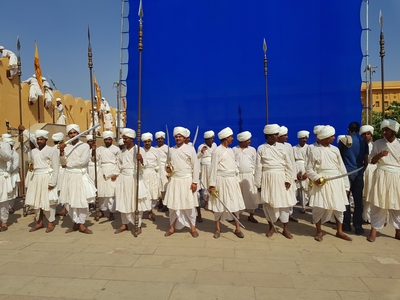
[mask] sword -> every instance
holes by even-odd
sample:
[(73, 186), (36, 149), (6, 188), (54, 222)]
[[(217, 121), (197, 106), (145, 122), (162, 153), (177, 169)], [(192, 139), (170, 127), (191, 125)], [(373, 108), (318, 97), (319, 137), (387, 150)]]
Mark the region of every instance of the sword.
[[(300, 187), (298, 189), (299, 199), (302, 206), (303, 211), (305, 208), (305, 203), (304, 199), (302, 183), (303, 179), (300, 179), (299, 181)], [(302, 172), (299, 172), (301, 178), (303, 176)]]
[(197, 139), (199, 128), (199, 126), (197, 126), (195, 135), (192, 143), (193, 147), (195, 147), (195, 144)]
[(322, 186), (328, 181), (334, 180), (342, 178), (346, 176), (349, 176), (355, 173), (356, 173), (364, 168), (365, 167), (361, 167), (353, 171), (343, 174), (342, 174), (335, 176), (327, 178), (323, 177), (322, 176), (319, 180), (319, 183), (315, 182), (316, 185), (318, 186)]
[(167, 153), (167, 159), (166, 166), (172, 171), (169, 173), (167, 173), (167, 176), (168, 178), (172, 176), (173, 172), (173, 167), (171, 163), (170, 152), (170, 140), (168, 126), (166, 125), (167, 144), (168, 148)]
[[(209, 194), (213, 195), (216, 199), (220, 200), (219, 201), (224, 207), (236, 222), (238, 222), (241, 227), (245, 229), (245, 227), (239, 220), (227, 207), (224, 203), (219, 197), (219, 194), (217, 190), (215, 190)], [(202, 182), (200, 182), (203, 189), (205, 189), (205, 188)]]
[(86, 130), (74, 137), (70, 139), (63, 143), (68, 144), (78, 139), (84, 135), (86, 135), (86, 134), (100, 126), (100, 124), (98, 124), (92, 127), (87, 130)]

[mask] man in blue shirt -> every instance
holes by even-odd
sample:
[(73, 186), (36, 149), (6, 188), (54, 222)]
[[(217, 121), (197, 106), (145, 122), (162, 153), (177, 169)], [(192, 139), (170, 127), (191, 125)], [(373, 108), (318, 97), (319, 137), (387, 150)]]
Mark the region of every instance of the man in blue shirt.
[[(356, 235), (361, 235), (365, 232), (362, 227), (363, 220), (362, 219), (363, 206), (362, 202), (364, 183), (364, 171), (368, 164), (368, 157), (369, 151), (368, 144), (362, 140), (359, 135), (360, 125), (358, 122), (351, 122), (348, 127), (348, 135), (340, 139), (338, 146), (347, 171), (348, 172), (354, 171), (361, 167), (365, 168), (349, 176), (350, 186), (350, 190), (353, 196), (354, 202), (353, 225), (354, 226)], [(343, 231), (351, 231), (351, 217), (350, 206), (348, 205), (344, 214)]]

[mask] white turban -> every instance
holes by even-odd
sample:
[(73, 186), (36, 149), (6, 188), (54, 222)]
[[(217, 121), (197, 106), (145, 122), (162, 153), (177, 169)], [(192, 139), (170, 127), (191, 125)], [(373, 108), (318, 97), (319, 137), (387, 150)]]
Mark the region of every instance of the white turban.
[(237, 139), (239, 142), (243, 142), (249, 140), (252, 136), (250, 132), (249, 131), (246, 131), (242, 132), (237, 135)]
[(31, 76), (34, 78), (36, 78), (36, 75), (34, 74)]
[(387, 127), (388, 128), (397, 133), (400, 127), (400, 124), (394, 120), (390, 119), (386, 119), (382, 121), (380, 128), (382, 129)]
[(42, 77), (42, 81), (46, 81), (46, 78), (44, 77)]
[(141, 136), (141, 139), (143, 142), (149, 140), (153, 141), (153, 135), (149, 132), (145, 132), (147, 133), (143, 133)]
[(209, 131), (204, 132), (204, 136), (203, 134), (204, 139), (208, 139), (214, 137), (215, 135), (214, 131), (211, 130)]
[(81, 132), (80, 130), (80, 126), (76, 124), (71, 124), (67, 126), (66, 129), (67, 134), (73, 129), (79, 133)]
[(124, 128), (121, 133), (122, 133), (122, 136), (126, 136), (133, 139), (136, 137), (136, 133), (135, 130), (128, 128)]
[(124, 142), (122, 138), (120, 140), (119, 138), (118, 145), (120, 146), (124, 145)]
[(62, 99), (60, 98), (56, 98), (56, 102), (62, 102)]
[(183, 127), (178, 127), (180, 126), (176, 127), (175, 127), (173, 131), (173, 136), (175, 136), (179, 134), (183, 136), (184, 137), (186, 137), (187, 131), (187, 129)]
[(297, 134), (297, 138), (300, 139), (306, 137), (308, 138), (309, 136), (309, 131), (303, 130), (301, 132), (300, 130)]
[(279, 136), (282, 136), (288, 134), (288, 128), (284, 126), (281, 126), (279, 132)]
[(107, 100), (103, 97), (101, 99), (103, 100)]
[(87, 135), (86, 136), (86, 140), (89, 141), (94, 140), (93, 135), (89, 134)]
[(3, 134), (2, 134), (1, 138), (2, 136), (2, 139), (8, 138), (12, 138), (11, 134), (5, 133)]
[(272, 134), (276, 134), (279, 133), (280, 129), (280, 126), (277, 124), (270, 124), (265, 126), (263, 131), (265, 135), (266, 134), (268, 135)]
[(104, 131), (102, 134), (102, 138), (104, 139), (109, 138), (113, 139), (114, 137), (114, 133), (111, 131)]
[(327, 126), (323, 126), (322, 130), (321, 128), (317, 135), (317, 138), (321, 140), (332, 136), (335, 135), (335, 131), (334, 127), (333, 127), (329, 125), (325, 125)]
[(313, 131), (314, 135), (317, 135), (320, 130), (325, 126), (322, 125), (316, 125), (315, 127), (314, 125)]
[(3, 138), (3, 142), (7, 143), (12, 146), (16, 145), (15, 144), (15, 141), (11, 138), (10, 138), (6, 137), (8, 138)]
[(47, 141), (49, 133), (49, 132), (45, 130), (36, 130), (34, 135), (35, 135), (36, 138), (38, 138), (42, 137), (46, 139)]
[(52, 140), (55, 141), (62, 141), (64, 138), (64, 134), (61, 132), (59, 132), (52, 135)]
[(155, 138), (157, 139), (163, 137), (161, 138), (165, 138), (165, 133), (163, 131), (159, 131), (155, 133)]
[(234, 134), (233, 133), (233, 132), (231, 128), (229, 127), (227, 127), (223, 129), (218, 133), (218, 138), (221, 140), (226, 138)]
[(360, 135), (365, 134), (363, 133), (370, 132), (372, 135), (374, 132), (374, 127), (370, 125), (364, 125), (360, 127)]
[(0, 50), (4, 50), (4, 46), (0, 46)]
[(187, 138), (190, 137), (190, 130), (186, 128), (186, 133), (185, 137)]

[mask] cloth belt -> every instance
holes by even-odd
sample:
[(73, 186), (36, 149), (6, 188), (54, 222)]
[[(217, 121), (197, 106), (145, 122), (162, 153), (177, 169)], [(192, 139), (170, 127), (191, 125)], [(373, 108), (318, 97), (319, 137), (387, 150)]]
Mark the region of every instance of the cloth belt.
[(236, 170), (227, 170), (225, 171), (217, 171), (217, 176), (226, 177), (235, 177), (236, 175)]
[(65, 172), (74, 173), (79, 173), (83, 175), (87, 173), (87, 169), (85, 168), (67, 168), (66, 167)]
[(239, 173), (242, 174), (253, 173), (253, 169), (251, 169), (239, 168)]
[(136, 170), (134, 169), (129, 168), (125, 168), (121, 170), (121, 174), (127, 176), (131, 176), (135, 174), (136, 174)]
[(322, 175), (331, 175), (333, 176), (338, 175), (340, 174), (338, 169), (320, 169), (316, 170), (317, 172), (317, 174)]
[(116, 164), (112, 163), (101, 163), (101, 166), (116, 166)]
[(377, 169), (379, 169), (390, 172), (391, 173), (400, 173), (400, 167), (390, 165), (382, 164), (378, 164), (377, 167)]
[(280, 172), (284, 172), (285, 170), (284, 168), (280, 167), (271, 167), (263, 166), (262, 169), (264, 171)]
[(185, 178), (192, 177), (192, 173), (178, 172), (173, 172), (173, 173), (172, 177), (179, 178)]
[(201, 160), (201, 164), (204, 165), (211, 165), (211, 157), (203, 157)]
[(34, 169), (34, 175), (38, 175), (49, 174), (53, 172), (53, 169), (49, 168), (37, 168), (39, 169)]

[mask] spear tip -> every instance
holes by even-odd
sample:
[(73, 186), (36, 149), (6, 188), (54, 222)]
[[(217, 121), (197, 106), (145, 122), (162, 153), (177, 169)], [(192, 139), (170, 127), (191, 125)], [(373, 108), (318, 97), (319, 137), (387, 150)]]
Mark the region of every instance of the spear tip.
[(144, 14), (143, 13), (143, 9), (142, 0), (140, 0), (139, 6), (138, 15), (140, 18), (143, 18)]
[(266, 55), (267, 49), (266, 39), (264, 37), (263, 44), (263, 50)]

